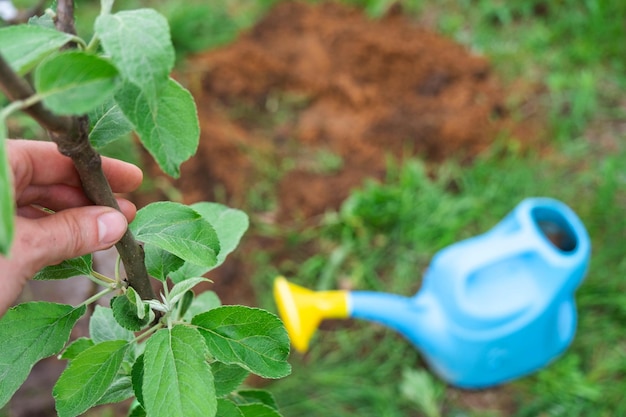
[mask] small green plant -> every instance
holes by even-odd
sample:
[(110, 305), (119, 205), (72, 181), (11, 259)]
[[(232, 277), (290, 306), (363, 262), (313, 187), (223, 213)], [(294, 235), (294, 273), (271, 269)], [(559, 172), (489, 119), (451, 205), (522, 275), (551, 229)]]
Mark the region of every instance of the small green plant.
[[(94, 271), (91, 254), (42, 269), (34, 279), (57, 280), (84, 275), (101, 287), (101, 291), (77, 306), (40, 301), (23, 303), (10, 309), (0, 321), (0, 408), (9, 401), (39, 360), (55, 355), (69, 363), (52, 390), (59, 417), (79, 416), (96, 405), (120, 402), (135, 397), (129, 416), (280, 416), (274, 399), (264, 391), (240, 389), (240, 385), (251, 372), (265, 378), (279, 378), (290, 374), (288, 337), (278, 317), (264, 310), (242, 306), (221, 306), (217, 296), (209, 291), (196, 296), (192, 287), (208, 280), (201, 275), (220, 265), (235, 248), (249, 224), (246, 213), (207, 201), (189, 206), (172, 202), (158, 202), (141, 209), (117, 247), (121, 257), (113, 277)], [(99, 164), (97, 150), (134, 131), (165, 173), (178, 177), (180, 164), (195, 153), (199, 136), (199, 126), (194, 100), (187, 90), (168, 76), (176, 60), (166, 19), (151, 8), (112, 13), (113, 0), (102, 0), (100, 16), (96, 17), (92, 39), (85, 41), (73, 29), (73, 2), (59, 1), (56, 9), (31, 19), (30, 23), (0, 28), (0, 85), (11, 102), (0, 111), (0, 254), (8, 254), (12, 243), (15, 211), (6, 151), (6, 117), (22, 109), (48, 130), (61, 152), (72, 158), (88, 196), (97, 204), (117, 206)], [(68, 343), (73, 326), (87, 312), (87, 306), (112, 293), (110, 307), (96, 306), (89, 322), (89, 338), (81, 338)], [(160, 280), (164, 292), (156, 297), (150, 279)], [(121, 274), (122, 261), (127, 275)]]

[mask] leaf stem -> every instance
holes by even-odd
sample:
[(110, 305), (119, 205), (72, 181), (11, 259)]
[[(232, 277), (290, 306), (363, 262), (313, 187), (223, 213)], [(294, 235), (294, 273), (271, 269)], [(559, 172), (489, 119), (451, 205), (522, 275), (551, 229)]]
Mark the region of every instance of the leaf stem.
[(86, 51), (92, 51), (88, 49), (88, 44), (81, 38), (77, 36), (72, 37), (72, 41), (76, 43), (78, 46), (79, 44), (81, 48)]
[(114, 279), (106, 276), (97, 271), (91, 271), (93, 277), (98, 279), (104, 282), (108, 285), (113, 284), (115, 284), (115, 288), (119, 288), (118, 283), (119, 282)]
[[(22, 78), (16, 74), (0, 53), (0, 90), (12, 101), (21, 101), (27, 99), (35, 94), (31, 86)], [(41, 102), (38, 102), (29, 107), (19, 107), (25, 112), (38, 122), (41, 126), (52, 132), (62, 133), (63, 132), (71, 132), (75, 130), (75, 124), (72, 118), (65, 116), (61, 116), (55, 115), (43, 106)]]
[(121, 281), (120, 274), (121, 258), (119, 254), (118, 253), (115, 264), (115, 278), (116, 282), (120, 283)]
[(163, 324), (159, 322), (134, 338), (130, 343), (138, 343), (147, 336), (149, 336), (153, 333), (162, 328), (164, 328)]
[(20, 104), (22, 104), (18, 101), (11, 103), (7, 106), (0, 110), (0, 120), (4, 120), (12, 113), (21, 108)]
[(93, 303), (103, 297), (112, 292), (116, 290), (116, 289), (112, 287), (108, 287), (96, 294), (86, 300), (80, 304), (80, 306), (84, 305), (86, 306)]
[(96, 52), (96, 51), (100, 44), (100, 40), (98, 36), (94, 35), (91, 39), (88, 45), (87, 44), (85, 50), (88, 52)]
[(118, 283), (116, 280), (102, 274), (96, 271), (92, 271), (92, 277), (101, 282), (106, 286), (110, 286), (110, 285), (114, 284), (115, 288), (118, 288), (117, 283)]
[(7, 106), (0, 111), (0, 119), (5, 119), (12, 113), (18, 110), (22, 110), (32, 106), (38, 102), (42, 101), (43, 97), (38, 94), (33, 94), (33, 95), (25, 99), (13, 101)]

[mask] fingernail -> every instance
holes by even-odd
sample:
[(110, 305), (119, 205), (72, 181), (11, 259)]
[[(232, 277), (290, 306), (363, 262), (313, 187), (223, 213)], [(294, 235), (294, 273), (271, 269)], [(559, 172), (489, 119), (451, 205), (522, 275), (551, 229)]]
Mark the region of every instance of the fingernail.
[(101, 215), (97, 218), (99, 242), (103, 244), (111, 245), (117, 242), (122, 236), (126, 230), (127, 226), (127, 221), (123, 214), (117, 211), (110, 211)]

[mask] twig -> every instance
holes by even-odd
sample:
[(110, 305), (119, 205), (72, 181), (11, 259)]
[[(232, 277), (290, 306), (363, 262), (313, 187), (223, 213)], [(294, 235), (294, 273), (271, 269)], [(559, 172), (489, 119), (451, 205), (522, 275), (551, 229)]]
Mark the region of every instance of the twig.
[(73, 0), (58, 0), (57, 5), (55, 23), (57, 30), (73, 35), (77, 35), (74, 21), (74, 4)]

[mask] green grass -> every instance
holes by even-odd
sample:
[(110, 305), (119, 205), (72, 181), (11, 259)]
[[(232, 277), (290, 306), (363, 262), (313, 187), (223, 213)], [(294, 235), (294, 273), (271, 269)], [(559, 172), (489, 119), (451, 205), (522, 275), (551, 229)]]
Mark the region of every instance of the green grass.
[[(462, 169), (450, 162), (438, 168), (434, 180), (430, 179), (422, 163), (414, 159), (392, 168), (388, 179), (382, 184), (371, 182), (352, 194), (338, 214), (331, 216), (314, 239), (323, 252), (281, 271), (301, 284), (317, 289), (332, 289), (340, 286), (410, 295), (418, 289), (424, 268), (438, 250), (456, 241), (488, 230), (522, 199), (531, 196), (550, 196), (566, 202), (580, 215), (592, 238), (594, 255), (589, 275), (577, 294), (580, 316), (579, 334), (565, 357), (538, 374), (512, 384), (518, 396), (519, 416), (534, 416), (543, 412), (560, 416), (607, 416), (618, 407), (626, 408), (621, 377), (626, 367), (624, 314), (626, 310), (624, 246), (626, 235), (626, 178), (622, 168), (626, 162), (626, 153), (611, 156), (599, 161), (589, 161), (584, 150), (563, 150), (563, 154), (541, 158), (533, 154), (525, 155), (505, 150), (482, 156), (472, 167)], [(401, 396), (401, 374), (406, 369), (419, 369), (423, 366), (410, 344), (390, 330), (368, 323), (348, 321), (334, 324), (314, 337), (311, 350), (306, 356), (293, 355), (293, 375), (270, 386), (288, 415), (381, 416), (406, 416), (417, 410), (416, 402)], [(455, 404), (444, 396), (441, 409), (444, 416), (456, 415)], [(588, 167), (580, 173), (581, 163)], [(269, 281), (272, 270), (264, 281)]]
[(614, 114), (611, 108), (626, 80), (623, 75), (626, 68), (626, 44), (622, 41), (625, 31), (622, 20), (626, 15), (626, 3), (607, 0), (575, 1), (577, 0), (515, 2), (472, 0), (456, 2), (443, 0), (435, 2), (438, 13), (438, 28), (444, 33), (467, 45), (474, 50), (491, 58), (499, 75), (508, 80), (521, 77), (528, 82), (546, 86), (546, 91), (539, 105), (539, 111), (547, 112), (552, 120), (553, 137), (560, 142), (581, 137), (590, 121), (600, 113), (607, 115)]

